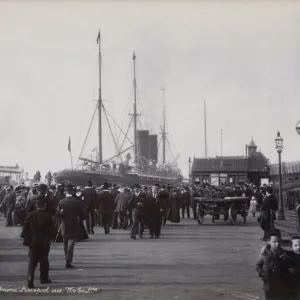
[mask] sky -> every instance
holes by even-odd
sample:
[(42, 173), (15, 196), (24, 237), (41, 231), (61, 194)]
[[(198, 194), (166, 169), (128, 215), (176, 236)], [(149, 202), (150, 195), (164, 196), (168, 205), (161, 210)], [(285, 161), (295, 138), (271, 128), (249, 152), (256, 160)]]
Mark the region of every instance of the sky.
[[(132, 112), (133, 96), (133, 69), (132, 52), (136, 51), (136, 62), (138, 97), (138, 108), (143, 129), (150, 129), (151, 133), (158, 134), (162, 123), (162, 96), (161, 87), (165, 87), (168, 135), (172, 150), (169, 154), (170, 159), (179, 155), (178, 163), (184, 175), (188, 175), (188, 157), (205, 157), (204, 134), (204, 99), (207, 112), (207, 140), (208, 156), (221, 155), (221, 128), (223, 132), (223, 155), (245, 155), (245, 146), (253, 138), (259, 149), (273, 163), (278, 163), (274, 140), (279, 129), (284, 142), (282, 160), (287, 161), (299, 160), (300, 138), (295, 129), (297, 123), (300, 119), (300, 55), (300, 3), (295, 1), (251, 1), (146, 1), (104, 1), (0, 1), (0, 97), (1, 105), (0, 134), (1, 138), (0, 159), (2, 165), (20, 165), (32, 176), (39, 168), (43, 177), (48, 170), (52, 172), (71, 167), (70, 156), (67, 148), (70, 135), (74, 166), (81, 150), (98, 97), (98, 47), (96, 41), (98, 30), (101, 29), (102, 75), (102, 95), (105, 107), (125, 132), (130, 118), (127, 114)], [(104, 119), (103, 156), (109, 158), (114, 155), (114, 147), (107, 123)], [(97, 146), (97, 119), (95, 119), (84, 152), (85, 157)], [(117, 137), (116, 126), (112, 126)]]

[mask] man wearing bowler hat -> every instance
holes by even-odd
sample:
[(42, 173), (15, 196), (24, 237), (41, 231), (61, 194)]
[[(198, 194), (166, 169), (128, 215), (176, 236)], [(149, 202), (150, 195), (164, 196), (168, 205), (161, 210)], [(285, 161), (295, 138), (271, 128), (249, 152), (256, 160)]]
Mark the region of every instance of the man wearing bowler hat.
[(104, 228), (105, 234), (109, 234), (110, 232), (110, 225), (113, 218), (113, 214), (115, 206), (114, 200), (114, 196), (109, 192), (109, 185), (106, 181), (103, 186), (102, 190), (99, 194), (99, 205), (101, 206), (102, 216), (102, 224)]
[(66, 197), (60, 201), (58, 205), (57, 212), (61, 219), (61, 233), (63, 237), (64, 249), (66, 263), (65, 264), (65, 268), (74, 268), (72, 264), (75, 243), (80, 237), (81, 228), (80, 227), (80, 223), (84, 218), (82, 210), (79, 201), (72, 196), (75, 192), (75, 187), (69, 183), (66, 187)]
[(92, 181), (88, 180), (86, 186), (82, 192), (82, 195), (85, 202), (86, 208), (87, 219), (86, 220), (86, 229), (89, 235), (90, 234), (94, 234), (94, 229), (95, 223), (94, 216), (94, 212), (96, 204), (97, 196), (96, 192), (93, 188), (93, 184)]
[(37, 210), (30, 212), (25, 219), (21, 236), (24, 240), (23, 244), (29, 247), (28, 281), (27, 284), (28, 288), (34, 288), (34, 274), (38, 263), (40, 263), (40, 282), (43, 284), (47, 284), (52, 282), (49, 278), (49, 264), (48, 257), (50, 249), (51, 241), (55, 234), (55, 229), (51, 215), (45, 211), (47, 202), (45, 195), (38, 195), (36, 198), (35, 203)]

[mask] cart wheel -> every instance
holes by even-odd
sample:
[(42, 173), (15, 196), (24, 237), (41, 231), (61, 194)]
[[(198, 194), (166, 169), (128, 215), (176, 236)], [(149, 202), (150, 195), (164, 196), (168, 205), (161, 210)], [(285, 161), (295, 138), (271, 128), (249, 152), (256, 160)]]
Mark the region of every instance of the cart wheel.
[(234, 204), (232, 204), (229, 209), (229, 221), (230, 225), (235, 225), (237, 219), (237, 215), (236, 208)]
[[(243, 219), (243, 223), (246, 224), (246, 220), (248, 215), (248, 209), (249, 211), (248, 206), (246, 200), (244, 204)], [(254, 216), (255, 218), (255, 215)]]
[(203, 208), (201, 207), (198, 208), (197, 216), (197, 220), (200, 226), (201, 225), (204, 223), (204, 218), (205, 214)]

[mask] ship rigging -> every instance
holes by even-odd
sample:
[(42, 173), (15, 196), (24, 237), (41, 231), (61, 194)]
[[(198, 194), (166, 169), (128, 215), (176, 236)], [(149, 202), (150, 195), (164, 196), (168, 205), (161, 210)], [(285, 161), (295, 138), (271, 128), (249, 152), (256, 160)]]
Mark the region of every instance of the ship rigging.
[[(139, 117), (141, 115), (137, 110), (137, 97), (136, 60), (136, 53), (133, 51), (133, 90), (134, 94), (133, 109), (133, 113), (129, 114), (130, 118), (126, 131), (121, 128), (116, 121), (108, 111), (103, 102), (102, 93), (102, 65), (101, 42), (100, 29), (97, 37), (98, 53), (99, 84), (97, 104), (94, 110), (77, 162), (77, 170), (93, 171), (99, 174), (113, 173), (117, 176), (137, 176), (141, 180), (153, 180), (166, 182), (181, 182), (182, 176), (177, 164), (178, 154), (175, 159), (167, 136), (166, 127), (165, 89), (161, 89), (163, 96), (163, 123), (161, 127), (161, 137), (159, 143), (157, 143), (157, 135), (153, 135), (149, 134), (149, 130), (144, 130)], [(96, 147), (96, 158), (86, 158), (83, 154), (92, 129), (96, 114), (98, 114), (98, 147)], [(115, 149), (115, 154), (107, 159), (103, 157), (103, 116), (105, 120)], [(65, 170), (65, 173), (58, 172), (54, 174), (56, 181), (65, 181), (67, 172), (70, 177), (72, 172)], [(158, 159), (159, 147), (162, 142), (162, 159), (160, 164)], [(172, 162), (167, 164), (167, 145), (172, 158)], [(118, 135), (114, 134), (112, 127), (112, 122), (119, 131)], [(133, 129), (133, 142), (129, 136), (131, 126)], [(118, 178), (119, 181), (128, 181), (124, 178)], [(132, 158), (129, 151), (133, 149), (133, 156)], [(137, 128), (140, 123), (141, 130)], [(79, 165), (79, 161), (84, 162)], [(60, 176), (62, 180), (57, 180)], [(74, 172), (79, 176), (75, 169)]]

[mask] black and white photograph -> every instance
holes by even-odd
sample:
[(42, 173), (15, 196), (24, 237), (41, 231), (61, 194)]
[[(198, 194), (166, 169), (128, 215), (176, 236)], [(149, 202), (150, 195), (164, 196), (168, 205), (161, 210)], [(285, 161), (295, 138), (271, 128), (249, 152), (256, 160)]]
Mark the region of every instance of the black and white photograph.
[(0, 299), (170, 300), (300, 300), (300, 8), (300, 1), (180, 0), (0, 0)]

